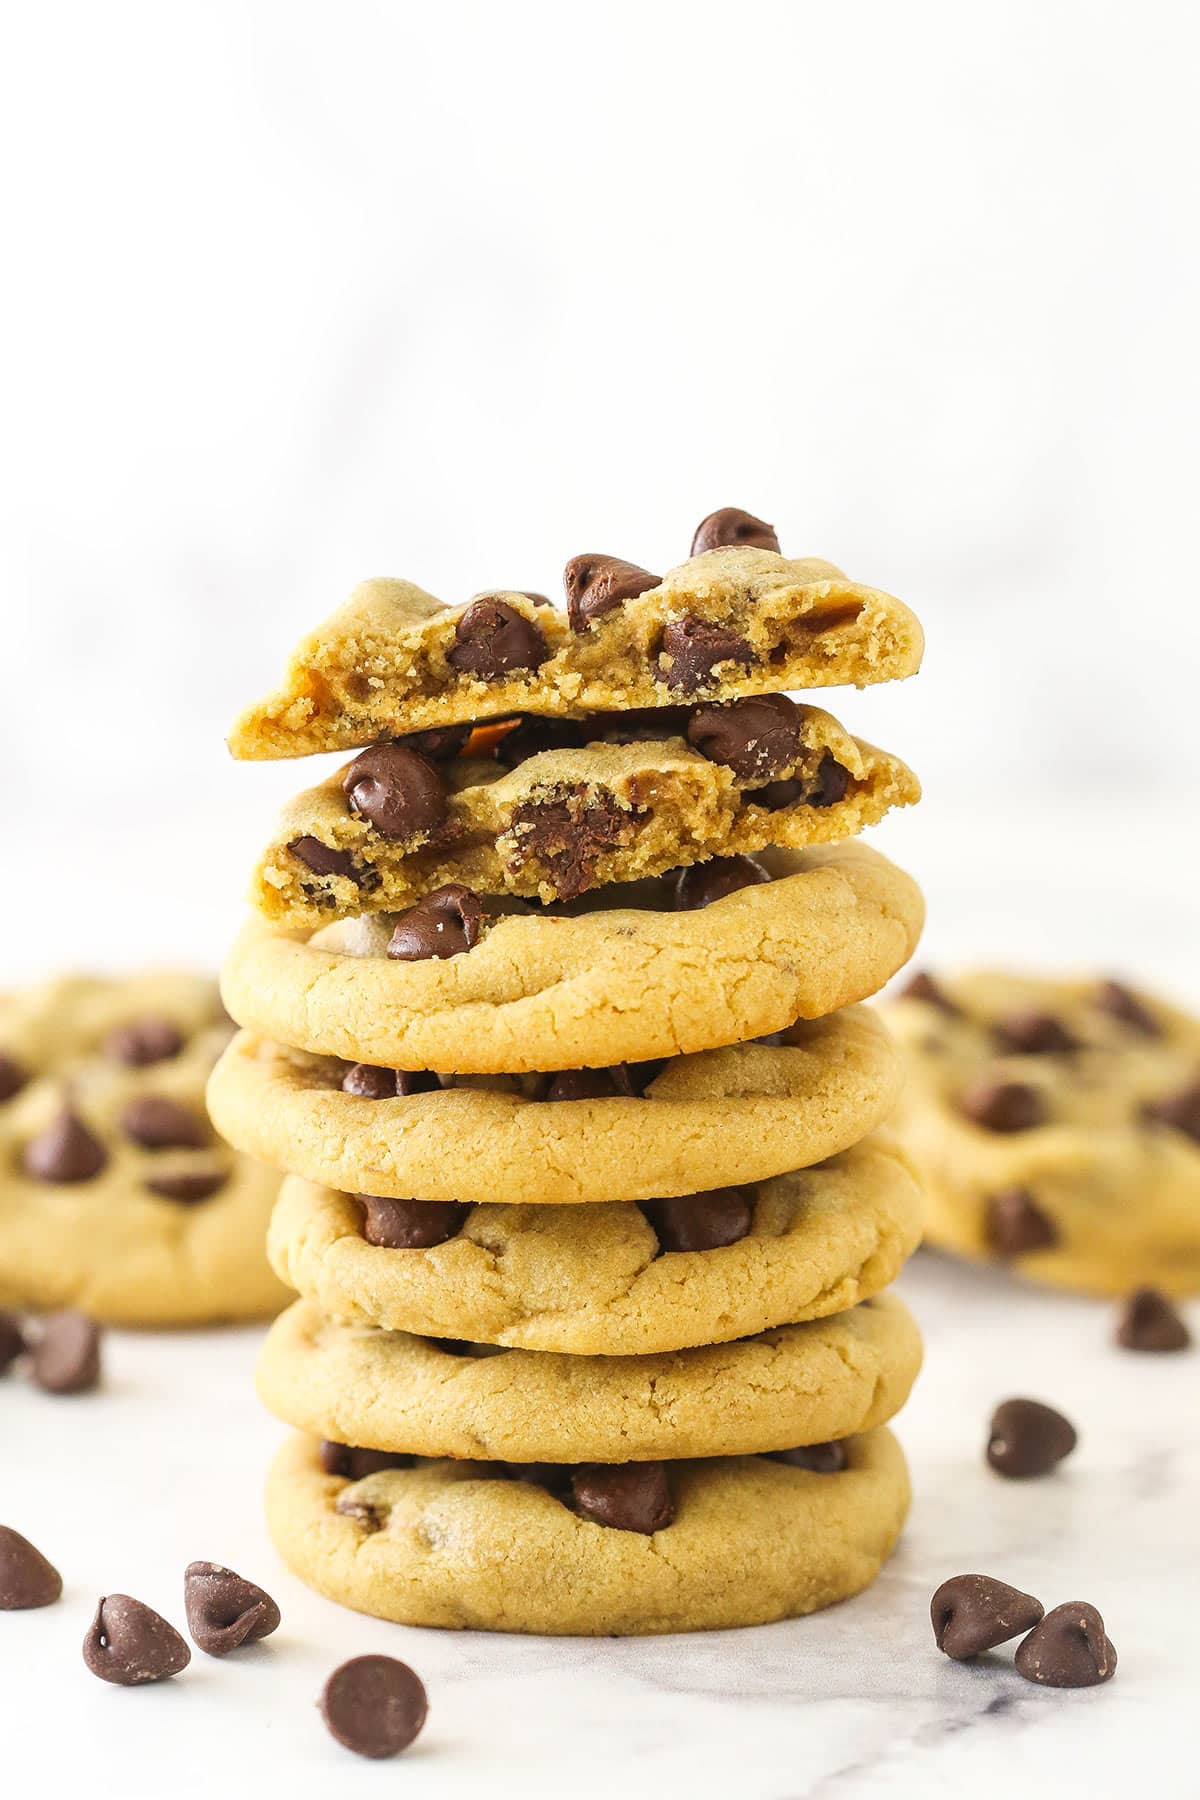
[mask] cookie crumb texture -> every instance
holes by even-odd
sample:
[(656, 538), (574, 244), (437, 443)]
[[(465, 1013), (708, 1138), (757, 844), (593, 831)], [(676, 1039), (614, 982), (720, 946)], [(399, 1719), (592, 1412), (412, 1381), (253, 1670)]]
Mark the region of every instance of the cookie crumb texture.
[(639, 1635), (760, 1624), (813, 1612), (865, 1589), (887, 1559), (907, 1514), (911, 1491), (904, 1456), (890, 1432), (880, 1428), (849, 1440), (846, 1467), (835, 1474), (820, 1474), (757, 1455), (676, 1462), (667, 1466), (675, 1504), (673, 1523), (651, 1534), (611, 1529), (581, 1517), (543, 1487), (507, 1477), (492, 1463), (441, 1460), (378, 1473), (353, 1484), (323, 1471), (313, 1439), (298, 1435), (285, 1443), (271, 1470), (267, 1492), (268, 1525), (277, 1548), (292, 1572), (328, 1598), (361, 1612), (411, 1625), (567, 1635)]

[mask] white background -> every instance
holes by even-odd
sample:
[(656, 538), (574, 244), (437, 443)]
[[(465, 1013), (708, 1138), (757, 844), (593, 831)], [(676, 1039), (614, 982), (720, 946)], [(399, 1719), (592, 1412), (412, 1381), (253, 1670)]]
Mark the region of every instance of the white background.
[[(0, 609), (0, 780), (5, 803), (0, 980), (61, 965), (220, 955), (273, 805), (316, 768), (232, 766), (220, 741), (235, 711), (275, 679), (288, 644), (367, 574), (406, 574), (449, 600), (498, 584), (554, 590), (567, 556), (598, 548), (662, 569), (683, 557), (700, 515), (731, 502), (775, 520), (788, 551), (824, 555), (914, 604), (928, 628), (928, 663), (914, 683), (831, 701), (848, 726), (906, 755), (926, 780), (926, 803), (877, 835), (927, 885), (930, 955), (1103, 963), (1200, 995), (1196, 916), (1197, 682), (1195, 32), (1189, 8), (1164, 4), (593, 4), (41, 4), (6, 11), (0, 56)], [(1173, 1683), (1195, 1655), (1174, 1611), (1194, 1534), (1194, 1495), (1171, 1461), (1193, 1371), (1135, 1366), (1107, 1351), (1101, 1310), (915, 1276), (933, 1353), (905, 1428), (923, 1497), (901, 1557), (872, 1597), (811, 1626), (696, 1645), (550, 1648), (409, 1637), (440, 1720), (418, 1762), (372, 1771), (327, 1747), (307, 1705), (334, 1656), (394, 1639), (317, 1602), (274, 1571), (288, 1634), (247, 1668), (205, 1663), (168, 1691), (126, 1696), (88, 1681), (73, 1649), (98, 1586), (129, 1587), (178, 1616), (177, 1567), (190, 1556), (225, 1557), (272, 1576), (254, 1491), (273, 1432), (250, 1397), (247, 1336), (114, 1344), (110, 1395), (71, 1405), (5, 1392), (0, 1507), (37, 1522), (68, 1575), (68, 1608), (4, 1624), (6, 1742), (37, 1756), (38, 1784), (120, 1777), (125, 1793), (356, 1791), (419, 1780), (422, 1793), (582, 1792), (586, 1770), (750, 1795), (1044, 1791), (1124, 1792), (1185, 1718)], [(1079, 1590), (1105, 1607), (1123, 1658), (1113, 1689), (1064, 1699), (1007, 1684), (1029, 1733), (1015, 1759), (986, 1708), (993, 1690), (931, 1657), (921, 1616), (935, 1580), (990, 1553), (1053, 1602)], [(1089, 1413), (1086, 1458), (1047, 1498), (998, 1491), (979, 1468), (977, 1439), (990, 1401), (1021, 1380)]]

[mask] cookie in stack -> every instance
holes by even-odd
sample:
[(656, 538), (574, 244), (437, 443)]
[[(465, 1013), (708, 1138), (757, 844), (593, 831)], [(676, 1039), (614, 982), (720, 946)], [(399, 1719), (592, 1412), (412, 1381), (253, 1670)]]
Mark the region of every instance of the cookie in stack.
[(231, 743), (243, 758), (357, 750), (349, 767), (291, 803), (254, 876), (255, 907), (224, 972), (225, 1001), (243, 1028), (213, 1073), (209, 1106), (230, 1141), (288, 1171), (270, 1229), (273, 1265), (302, 1297), (271, 1329), (259, 1366), (264, 1402), (295, 1428), (268, 1480), (269, 1523), (283, 1557), (305, 1581), (349, 1607), (413, 1624), (578, 1634), (643, 1633), (762, 1622), (812, 1611), (864, 1588), (891, 1550), (909, 1503), (908, 1471), (886, 1423), (904, 1402), (921, 1360), (915, 1323), (886, 1289), (919, 1237), (920, 1195), (909, 1163), (881, 1127), (898, 1093), (898, 1063), (884, 1027), (862, 1006), (911, 955), (923, 917), (919, 890), (856, 834), (920, 792), (909, 769), (782, 690), (877, 682), (915, 672), (923, 640), (908, 609), (821, 562), (784, 559), (771, 527), (731, 508), (703, 521), (689, 560), (664, 578), (609, 556), (576, 557), (566, 568), (566, 608), (508, 589), (448, 607), (405, 581), (372, 581), (297, 648), (281, 691), (242, 716)]

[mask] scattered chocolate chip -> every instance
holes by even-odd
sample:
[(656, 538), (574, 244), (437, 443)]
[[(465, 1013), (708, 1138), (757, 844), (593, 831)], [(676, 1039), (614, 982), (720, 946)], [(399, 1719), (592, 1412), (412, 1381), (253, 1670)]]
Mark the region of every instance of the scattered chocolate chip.
[(841, 802), (847, 794), (851, 778), (850, 771), (836, 759), (831, 750), (825, 749), (814, 778), (805, 797), (805, 804), (820, 809), (825, 809)]
[(331, 1440), (322, 1440), (319, 1447), (319, 1457), (325, 1472), (354, 1482), (385, 1470), (409, 1468), (414, 1460), (410, 1455), (342, 1444)]
[(14, 1529), (0, 1524), (0, 1610), (30, 1610), (48, 1605), (58, 1600), (62, 1591), (62, 1580), (59, 1573), (34, 1545)]
[(780, 544), (774, 527), (739, 508), (725, 507), (707, 516), (697, 528), (693, 538), (690, 555), (696, 556), (717, 548), (728, 547), (753, 547), (780, 553)]
[(603, 1526), (651, 1535), (673, 1523), (675, 1510), (665, 1465), (660, 1461), (619, 1464), (585, 1464), (573, 1470), (571, 1485), (575, 1509), (581, 1516)]
[(81, 1182), (95, 1178), (107, 1165), (108, 1155), (103, 1145), (73, 1112), (65, 1109), (36, 1137), (25, 1146), (22, 1162), (26, 1175), (48, 1183), (63, 1184)]
[(246, 1643), (260, 1640), (275, 1631), (281, 1622), (278, 1605), (262, 1588), (246, 1580), (222, 1565), (206, 1561), (192, 1561), (184, 1572), (184, 1599), (188, 1627), (196, 1644), (209, 1655), (222, 1656)]
[(985, 1077), (975, 1083), (960, 1095), (959, 1104), (961, 1112), (980, 1128), (999, 1133), (1016, 1133), (1037, 1127), (1045, 1121), (1045, 1104), (1038, 1088), (1023, 1083), (1011, 1082)]
[(623, 1063), (607, 1067), (558, 1071), (550, 1075), (541, 1098), (548, 1102), (587, 1100), (614, 1097), (636, 1097), (636, 1091), (627, 1065)]
[(946, 993), (930, 974), (924, 971), (919, 971), (913, 975), (900, 991), (900, 998), (915, 1000), (933, 1006), (949, 1016), (959, 1016), (962, 1010)]
[(686, 615), (669, 622), (665, 627), (658, 659), (658, 679), (671, 689), (688, 693), (698, 693), (713, 682), (715, 671), (724, 664), (751, 665), (755, 659), (750, 645), (732, 628)]
[(582, 632), (596, 620), (619, 607), (622, 602), (660, 584), (660, 577), (629, 561), (600, 554), (574, 556), (566, 565), (564, 577), (569, 623), (576, 633)]
[(45, 1316), (31, 1347), (33, 1380), (45, 1390), (57, 1394), (71, 1394), (90, 1391), (99, 1384), (101, 1365), (101, 1333), (96, 1324), (77, 1311), (63, 1311)]
[(0, 1310), (0, 1375), (4, 1374), (16, 1359), (23, 1354), (26, 1348), (24, 1333), (19, 1320), (15, 1314), (5, 1310)]
[(772, 878), (763, 865), (751, 857), (742, 855), (725, 858), (715, 858), (681, 869), (675, 881), (673, 897), (675, 911), (702, 909), (748, 886), (769, 882)]
[(104, 1052), (109, 1059), (130, 1066), (147, 1066), (176, 1057), (184, 1046), (184, 1035), (174, 1022), (164, 1017), (149, 1015), (123, 1024), (113, 1029), (105, 1039)]
[(424, 1686), (414, 1671), (401, 1661), (378, 1653), (354, 1657), (335, 1670), (326, 1683), (320, 1699), (320, 1710), (331, 1735), (348, 1750), (373, 1759), (386, 1759), (407, 1748), (418, 1736), (426, 1721), (428, 1706)]
[(821, 1474), (832, 1474), (844, 1471), (848, 1465), (848, 1453), (844, 1442), (840, 1439), (771, 1453), (772, 1459), (794, 1467)]
[(1059, 1234), (1053, 1222), (1037, 1204), (1029, 1190), (1018, 1186), (987, 1196), (984, 1209), (984, 1234), (989, 1247), (997, 1257), (1010, 1258), (1053, 1247), (1059, 1242)]
[(417, 961), (431, 959), (446, 959), (468, 951), (479, 941), (484, 915), (483, 903), (474, 891), (459, 883), (450, 883), (433, 891), (399, 917), (387, 947), (387, 956), (394, 960)]
[(360, 1195), (356, 1197), (364, 1212), (363, 1236), (371, 1245), (392, 1249), (412, 1249), (436, 1246), (456, 1235), (469, 1209), (465, 1203), (428, 1201)]
[(190, 1651), (183, 1637), (160, 1615), (129, 1595), (115, 1594), (102, 1598), (83, 1644), (83, 1660), (90, 1671), (99, 1678), (125, 1687), (161, 1680), (181, 1672), (190, 1662)]
[(529, 715), (521, 718), (518, 724), (496, 743), (496, 759), (504, 766), (512, 770), (533, 756), (551, 751), (582, 747), (585, 740), (583, 727), (578, 721)]
[(560, 899), (572, 900), (593, 884), (598, 863), (604, 854), (629, 841), (638, 828), (640, 814), (622, 807), (610, 792), (580, 782), (558, 792), (557, 797), (523, 801), (513, 808), (508, 828), (514, 848), (509, 853), (515, 867), (523, 867), (534, 861), (544, 870)]
[(1143, 1115), (1149, 1123), (1164, 1124), (1181, 1132), (1200, 1144), (1200, 1080), (1187, 1088), (1163, 1099), (1146, 1105)]
[(690, 746), (710, 761), (729, 768), (740, 780), (766, 782), (793, 766), (802, 753), (801, 728), (805, 716), (802, 708), (783, 694), (769, 694), (698, 707), (688, 722), (685, 735)]
[(1009, 1014), (994, 1025), (993, 1030), (998, 1045), (1005, 1051), (1016, 1054), (1066, 1054), (1078, 1049), (1078, 1042), (1057, 1017), (1035, 1008), (1026, 1008)]
[(226, 1185), (230, 1177), (229, 1169), (183, 1171), (159, 1174), (146, 1178), (143, 1184), (146, 1189), (160, 1197), (184, 1205), (198, 1204), (212, 1197)]
[(434, 728), (407, 734), (393, 741), (434, 762), (450, 761), (460, 756), (467, 744), (474, 728), (470, 722), (464, 724)]
[(986, 1454), (990, 1467), (1008, 1478), (1022, 1479), (1047, 1473), (1075, 1449), (1078, 1435), (1068, 1420), (1052, 1408), (1031, 1399), (1015, 1398), (1004, 1402), (995, 1409), (990, 1426)]
[(431, 760), (399, 742), (373, 745), (354, 759), (341, 782), (351, 810), (368, 821), (382, 837), (389, 839), (423, 841), (435, 834), (448, 815), (448, 790), (440, 772)]
[(447, 660), (454, 669), (488, 679), (516, 670), (527, 670), (539, 667), (551, 654), (540, 628), (507, 602), (485, 597), (471, 604), (458, 621), (455, 630), (455, 642), (447, 654)]
[(940, 1585), (931, 1599), (931, 1620), (937, 1648), (954, 1660), (969, 1660), (1036, 1626), (1045, 1614), (1041, 1601), (1001, 1581), (983, 1575), (967, 1573), (950, 1579)]
[(6, 1053), (0, 1052), (0, 1104), (15, 1096), (27, 1083), (30, 1078), (28, 1072), (17, 1059)]
[(311, 872), (320, 876), (338, 876), (346, 878), (359, 885), (359, 878), (353, 856), (349, 851), (336, 849), (323, 843), (314, 836), (306, 835), (291, 841), (288, 846), (289, 853), (299, 861)]
[(1142, 1035), (1150, 1037), (1162, 1036), (1162, 1026), (1157, 1018), (1133, 990), (1118, 981), (1110, 979), (1101, 983), (1096, 993), (1096, 1004), (1100, 1009)]
[(653, 1227), (663, 1252), (699, 1252), (734, 1244), (749, 1234), (754, 1220), (754, 1197), (751, 1189), (731, 1186), (684, 1196), (653, 1200), (642, 1204), (642, 1210)]
[(123, 1111), (121, 1122), (126, 1135), (146, 1149), (202, 1148), (208, 1145), (211, 1134), (206, 1117), (165, 1096), (146, 1094), (133, 1099)]
[(1191, 1335), (1185, 1322), (1169, 1297), (1151, 1286), (1142, 1286), (1129, 1295), (1125, 1303), (1117, 1326), (1116, 1339), (1120, 1346), (1134, 1351), (1168, 1353), (1187, 1349), (1191, 1343)]
[(1015, 1654), (1016, 1671), (1027, 1679), (1047, 1686), (1072, 1688), (1097, 1685), (1111, 1678), (1117, 1666), (1117, 1652), (1106, 1634), (1102, 1616), (1088, 1603), (1070, 1602), (1053, 1608), (1020, 1644)]

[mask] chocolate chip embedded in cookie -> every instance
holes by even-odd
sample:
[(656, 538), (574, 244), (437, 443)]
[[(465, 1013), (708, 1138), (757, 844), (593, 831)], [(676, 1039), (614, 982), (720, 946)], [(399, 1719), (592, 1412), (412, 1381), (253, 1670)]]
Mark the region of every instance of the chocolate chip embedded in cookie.
[(848, 1466), (849, 1454), (846, 1443), (842, 1440), (833, 1440), (825, 1443), (797, 1447), (771, 1453), (775, 1459), (788, 1465), (822, 1475), (840, 1473)]
[(447, 818), (447, 787), (433, 762), (402, 743), (396, 742), (378, 744), (360, 754), (342, 777), (342, 786), (352, 812), (367, 821), (383, 837), (415, 844), (429, 843)]
[(0, 1051), (0, 1103), (10, 1100), (26, 1085), (30, 1075), (15, 1058)]
[(571, 1487), (575, 1509), (581, 1517), (610, 1528), (650, 1535), (667, 1528), (674, 1521), (675, 1511), (666, 1464), (660, 1461), (616, 1465), (594, 1464), (578, 1468), (571, 1474)]
[(769, 881), (773, 878), (763, 864), (750, 856), (739, 855), (731, 857), (715, 857), (706, 862), (692, 865), (680, 871), (674, 885), (674, 906), (677, 911), (691, 911), (704, 908), (746, 887)]
[(539, 626), (514, 606), (498, 598), (486, 597), (473, 602), (456, 622), (453, 643), (445, 655), (450, 668), (486, 681), (517, 671), (535, 670), (552, 654)]
[(691, 546), (691, 555), (695, 557), (717, 548), (747, 546), (780, 554), (780, 544), (774, 527), (739, 508), (725, 507), (707, 516), (696, 529)]
[(744, 1188), (731, 1186), (699, 1193), (643, 1203), (643, 1209), (653, 1227), (663, 1252), (693, 1252), (728, 1246), (743, 1239), (752, 1228), (754, 1217), (754, 1195)]
[(673, 693), (697, 696), (708, 693), (719, 684), (719, 674), (730, 669), (748, 668), (756, 661), (752, 646), (740, 632), (732, 627), (689, 615), (669, 621), (664, 628), (657, 663), (658, 677)]
[(1026, 1188), (1013, 1187), (987, 1197), (985, 1204), (985, 1230), (988, 1243), (997, 1256), (1007, 1259), (1054, 1247), (1059, 1241), (1057, 1229)]
[(605, 615), (619, 608), (622, 602), (660, 585), (660, 577), (637, 565), (612, 556), (591, 554), (574, 557), (566, 566), (564, 577), (568, 615), (573, 631), (582, 632)]
[(432, 958), (442, 960), (466, 953), (480, 941), (485, 910), (477, 893), (459, 883), (449, 883), (434, 890), (403, 914), (396, 924), (387, 945), (387, 956), (394, 961), (424, 961)]
[(100, 1174), (107, 1164), (108, 1156), (104, 1146), (75, 1113), (65, 1109), (35, 1138), (26, 1145), (22, 1164), (27, 1175), (45, 1183), (64, 1184), (90, 1181)]
[(411, 1200), (362, 1195), (357, 1197), (363, 1210), (363, 1236), (369, 1244), (390, 1249), (422, 1249), (445, 1242), (457, 1232), (468, 1210), (465, 1205), (455, 1202)]

